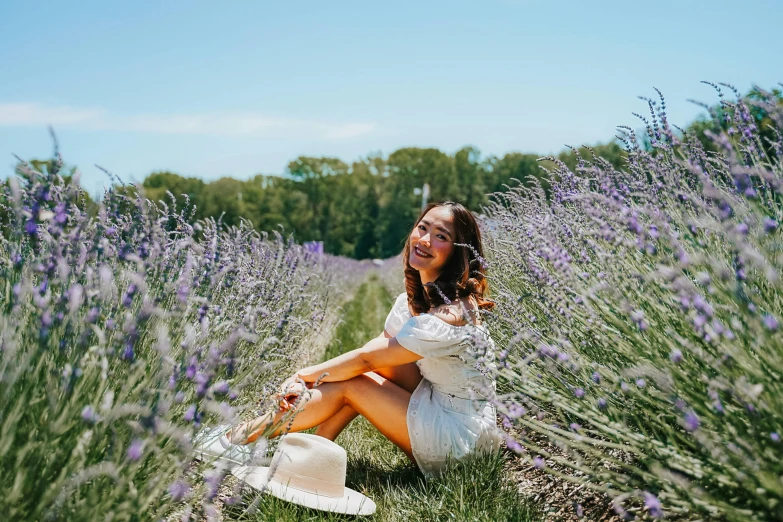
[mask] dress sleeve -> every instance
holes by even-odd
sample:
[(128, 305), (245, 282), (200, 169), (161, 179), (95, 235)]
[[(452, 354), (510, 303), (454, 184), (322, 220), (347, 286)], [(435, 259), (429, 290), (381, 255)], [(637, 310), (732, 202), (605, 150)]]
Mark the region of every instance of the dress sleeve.
[(410, 317), (407, 305), (407, 294), (404, 292), (398, 296), (393, 306), (386, 319), (384, 328), (390, 335), (395, 336)]
[(402, 327), (395, 337), (401, 346), (423, 357), (443, 357), (463, 353), (468, 349), (470, 334), (467, 328), (451, 325), (431, 314), (422, 314), (410, 318)]

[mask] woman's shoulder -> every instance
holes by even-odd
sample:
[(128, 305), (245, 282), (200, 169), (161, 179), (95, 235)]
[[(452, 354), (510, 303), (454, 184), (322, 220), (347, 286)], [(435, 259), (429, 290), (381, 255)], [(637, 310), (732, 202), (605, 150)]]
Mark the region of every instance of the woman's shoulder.
[(479, 308), (477, 300), (471, 295), (459, 298), (448, 304), (443, 304), (430, 310), (430, 314), (453, 326), (463, 326), (469, 324), (480, 325)]

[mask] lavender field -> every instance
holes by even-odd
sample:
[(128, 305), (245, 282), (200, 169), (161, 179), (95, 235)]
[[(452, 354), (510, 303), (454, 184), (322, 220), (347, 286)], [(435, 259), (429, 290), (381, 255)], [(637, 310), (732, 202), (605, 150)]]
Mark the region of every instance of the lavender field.
[(0, 500), (0, 510), (11, 520), (154, 520), (176, 511), (210, 514), (223, 475), (193, 467), (190, 439), (202, 424), (234, 421), (268, 406), (258, 400), (303, 362), (319, 356), (329, 339), (328, 331), (338, 320), (339, 303), (355, 289), (348, 273), (361, 275), (365, 263), (314, 255), (282, 237), (262, 237), (247, 226), (226, 228), (211, 220), (189, 225), (188, 216), (139, 198), (134, 200), (113, 191), (106, 194), (96, 217), (87, 216), (81, 208), (78, 184), (66, 185), (58, 173), (59, 156), (51, 169), (41, 173), (22, 163), (3, 200), (9, 223), (1, 250), (0, 381), (1, 414), (0, 479), (6, 489)]
[[(499, 422), (507, 433), (505, 459), (595, 492), (616, 519), (770, 521), (783, 519), (783, 469), (780, 436), (783, 431), (783, 344), (781, 340), (783, 244), (780, 227), (783, 216), (783, 106), (778, 95), (729, 98), (730, 88), (717, 86), (722, 104), (700, 135), (682, 132), (668, 121), (663, 98), (648, 101), (645, 135), (622, 129), (628, 160), (621, 170), (599, 157), (581, 157), (575, 171), (551, 157), (547, 190), (519, 185), (496, 195), (480, 216), (487, 244), (491, 296), (499, 306), (485, 317), (500, 352), (486, 355), (497, 363)], [(357, 295), (374, 294), (374, 324), (381, 320), (380, 304), (402, 289), (398, 258), (378, 265), (310, 252), (283, 235), (263, 236), (244, 223), (230, 228), (213, 219), (193, 221), (191, 208), (150, 201), (115, 188), (105, 193), (96, 214), (86, 212), (78, 183), (61, 178), (62, 160), (57, 153), (51, 167), (39, 170), (23, 162), (0, 198), (5, 225), (0, 240), (0, 354), (0, 511), (10, 520), (239, 520), (254, 501), (228, 485), (223, 474), (193, 462), (190, 439), (200, 426), (246, 418), (265, 409), (264, 397), (295, 368), (322, 358), (341, 339), (355, 340), (345, 326), (360, 323), (362, 306), (347, 306)], [(471, 499), (491, 504), (486, 492), (449, 493), (471, 476), (471, 467), (461, 475), (425, 488), (406, 467), (395, 484), (373, 476), (380, 521), (404, 516), (435, 520), (469, 519), (464, 507)], [(515, 493), (514, 478), (493, 468), (484, 472), (502, 504), (525, 503), (524, 510), (496, 508), (491, 519), (537, 520), (536, 507)], [(596, 514), (575, 501), (567, 516), (589, 520)], [(397, 454), (385, 461), (390, 477), (406, 466)], [(416, 514), (391, 511), (402, 501), (418, 506)]]
[(729, 101), (717, 85), (722, 102), (704, 136), (683, 134), (667, 121), (664, 99), (650, 100), (644, 141), (627, 127), (621, 137), (629, 150), (626, 168), (619, 171), (600, 158), (584, 157), (574, 173), (562, 164), (553, 171), (553, 197), (548, 201), (541, 190), (518, 188), (498, 197), (484, 219), (492, 241), (492, 278), (499, 312), (490, 318), (501, 347), (504, 423), (509, 430), (508, 446), (536, 466), (605, 493), (622, 520), (638, 517), (769, 521), (783, 519), (783, 468), (781, 461), (783, 345), (780, 330), (783, 308), (781, 220), (783, 216), (783, 141), (783, 108), (778, 95)]

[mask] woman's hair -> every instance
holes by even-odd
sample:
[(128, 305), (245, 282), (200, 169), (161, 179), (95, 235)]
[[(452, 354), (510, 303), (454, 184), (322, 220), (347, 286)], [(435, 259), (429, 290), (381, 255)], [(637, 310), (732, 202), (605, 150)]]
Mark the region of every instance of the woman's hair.
[(431, 209), (438, 207), (447, 207), (451, 212), (455, 234), (454, 241), (454, 249), (436, 281), (425, 286), (422, 283), (419, 271), (410, 266), (409, 259), (411, 250), (410, 231), (406, 239), (402, 255), (404, 267), (405, 285), (409, 305), (417, 314), (426, 313), (432, 308), (463, 297), (474, 296), (480, 309), (492, 309), (496, 303), (484, 298), (488, 286), (485, 275), (486, 267), (479, 227), (472, 213), (461, 204), (449, 201), (428, 204), (416, 221), (416, 226)]

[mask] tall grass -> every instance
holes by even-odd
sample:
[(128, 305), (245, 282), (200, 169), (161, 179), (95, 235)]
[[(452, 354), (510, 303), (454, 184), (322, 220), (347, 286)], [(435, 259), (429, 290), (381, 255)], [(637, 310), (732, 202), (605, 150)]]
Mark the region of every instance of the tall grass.
[[(647, 148), (629, 127), (620, 130), (628, 149), (628, 164), (620, 171), (598, 157), (580, 158), (576, 173), (561, 164), (551, 173), (552, 195), (549, 200), (542, 190), (519, 187), (497, 196), (484, 221), (491, 245), (491, 281), (499, 307), (490, 321), (503, 351), (500, 355), (503, 423), (519, 436), (508, 444), (542, 469), (548, 458), (575, 471), (567, 477), (610, 494), (620, 516), (681, 516), (705, 519), (769, 521), (783, 519), (783, 469), (780, 436), (783, 425), (783, 345), (779, 324), (783, 316), (783, 246), (779, 224), (783, 218), (782, 109), (779, 98), (765, 93), (759, 99), (728, 101), (722, 96), (712, 127), (725, 131), (710, 135), (712, 152), (695, 136), (683, 135), (668, 123), (664, 100), (649, 101), (650, 115), (645, 119)], [(566, 451), (567, 458), (551, 455), (536, 443), (532, 433), (542, 434)], [(767, 128), (760, 129), (760, 113)]]
[(63, 161), (57, 155), (51, 169), (41, 172), (22, 162), (0, 198), (9, 221), (0, 238), (0, 479), (0, 511), (4, 520), (151, 520), (163, 517), (176, 505), (189, 513), (210, 513), (221, 475), (210, 469), (203, 475), (191, 463), (191, 437), (203, 423), (230, 422), (249, 410), (309, 352), (306, 342), (334, 309), (329, 305), (351, 291), (348, 262), (311, 254), (280, 236), (260, 236), (247, 225), (228, 229), (213, 219), (189, 225), (191, 208), (178, 213), (172, 207), (108, 190), (96, 217), (90, 218), (78, 205), (78, 183), (66, 185), (58, 173)]

